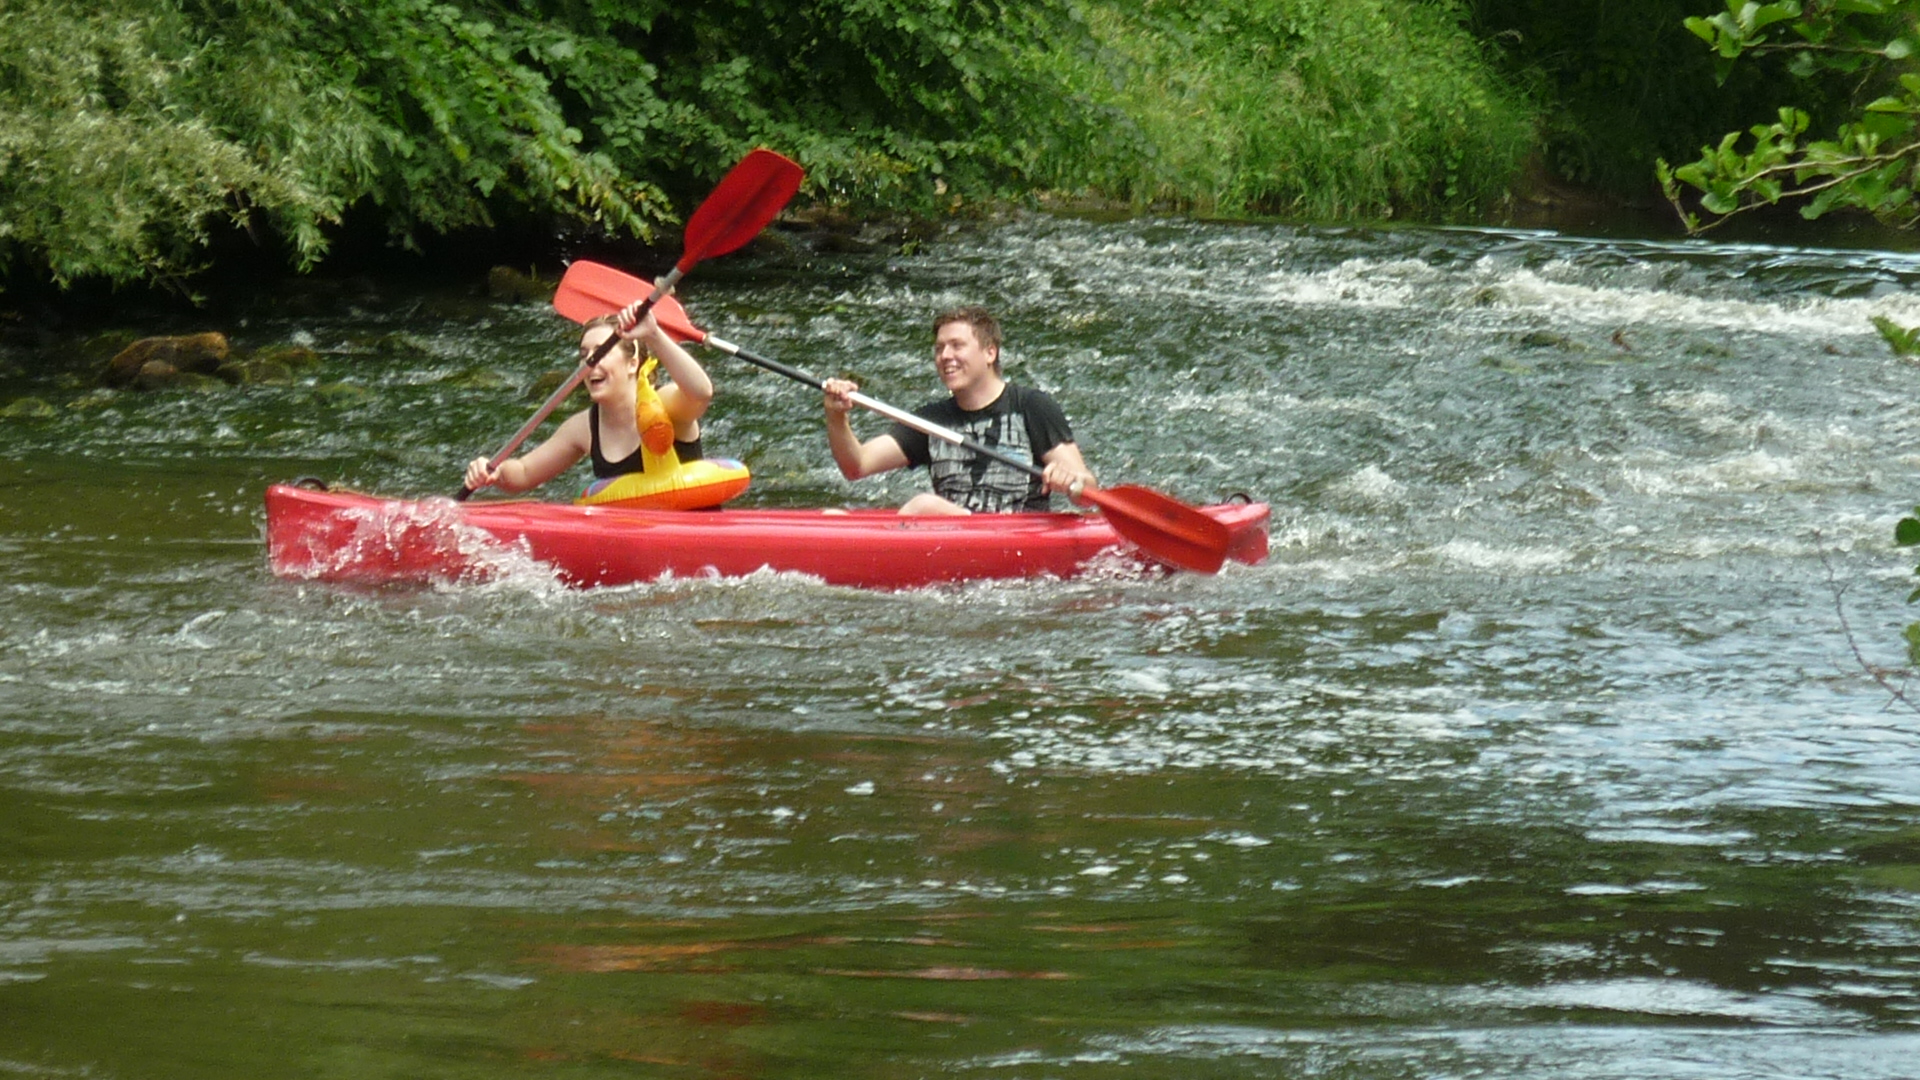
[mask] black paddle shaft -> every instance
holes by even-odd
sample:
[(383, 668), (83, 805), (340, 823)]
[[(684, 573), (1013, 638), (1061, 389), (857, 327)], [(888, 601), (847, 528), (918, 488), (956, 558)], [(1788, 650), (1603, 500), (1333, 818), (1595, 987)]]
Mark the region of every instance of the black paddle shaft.
[[(582, 361), (571, 378), (559, 388), (522, 428), (516, 432), (490, 461), (490, 468), (497, 469), (577, 386), (591, 368), (602, 360), (623, 338), (617, 325), (613, 334), (601, 342), (587, 359)], [(677, 268), (664, 277), (637, 309), (633, 324), (645, 317), (659, 300), (667, 294), (680, 275)], [(464, 486), (453, 497), (456, 502), (466, 501), (476, 490)]]

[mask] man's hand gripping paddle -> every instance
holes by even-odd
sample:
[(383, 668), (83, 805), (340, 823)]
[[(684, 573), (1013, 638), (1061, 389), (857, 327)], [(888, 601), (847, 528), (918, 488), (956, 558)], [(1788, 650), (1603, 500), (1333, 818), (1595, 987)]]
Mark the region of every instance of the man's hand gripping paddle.
[[(1118, 532), (1148, 554), (1171, 565), (1202, 573), (1216, 573), (1224, 562), (1230, 535), (1225, 525), (1193, 507), (1138, 484), (1110, 488), (1084, 487), (1074, 495), (1099, 508)], [(634, 298), (658, 286), (597, 263), (579, 260), (570, 266), (555, 295), (554, 306), (564, 316), (579, 323), (622, 309)], [(1035, 464), (1014, 458), (945, 427), (858, 393), (853, 395), (854, 403), (932, 437), (957, 445), (1034, 476), (1044, 475)], [(671, 323), (661, 314), (662, 327), (677, 338), (702, 343), (821, 391), (822, 380), (780, 362), (762, 357), (696, 328), (676, 309)]]
[[(728, 172), (687, 222), (682, 255), (671, 271), (641, 293), (630, 294), (619, 304), (594, 314), (619, 314), (622, 327), (636, 324), (668, 296), (680, 277), (704, 258), (725, 254), (744, 246), (765, 228), (796, 193), (805, 174), (798, 164), (764, 147), (751, 152)], [(489, 469), (497, 469), (549, 416), (621, 337), (615, 333), (599, 346), (490, 460)], [(464, 488), (453, 498), (466, 500), (474, 491)], [(676, 336), (683, 336), (663, 320), (661, 325)], [(682, 312), (678, 320), (690, 330)]]

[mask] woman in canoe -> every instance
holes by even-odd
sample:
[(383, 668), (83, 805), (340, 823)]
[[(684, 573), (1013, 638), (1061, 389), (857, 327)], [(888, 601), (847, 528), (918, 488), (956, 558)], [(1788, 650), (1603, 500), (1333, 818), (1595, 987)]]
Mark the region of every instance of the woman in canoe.
[[(473, 459), (464, 478), (469, 491), (492, 485), (511, 493), (523, 492), (554, 478), (584, 457), (591, 458), (594, 477), (602, 480), (642, 471), (650, 455), (658, 461), (669, 453), (684, 465), (702, 458), (700, 420), (711, 402), (714, 387), (701, 366), (648, 315), (632, 328), (620, 333), (614, 316), (605, 316), (586, 322), (579, 346), (583, 363), (609, 338), (618, 333), (622, 340), (587, 371), (585, 382), (591, 402), (589, 408), (566, 419), (552, 436), (528, 453), (490, 470), (488, 457)], [(651, 354), (672, 380), (658, 387), (641, 387), (644, 354)]]
[(951, 515), (984, 512), (1046, 511), (1052, 509), (1051, 493), (1094, 485), (1063, 410), (1044, 391), (1008, 382), (1002, 375), (1000, 361), (1001, 332), (997, 320), (984, 307), (968, 306), (935, 316), (934, 368), (951, 396), (931, 401), (914, 410), (916, 415), (1042, 467), (1044, 477), (1034, 477), (896, 422), (888, 432), (862, 442), (852, 430), (849, 417), (857, 384), (840, 378), (824, 381), (827, 434), (831, 451), (844, 476), (851, 480), (903, 467), (927, 466), (934, 490), (914, 497), (899, 512), (911, 515)]

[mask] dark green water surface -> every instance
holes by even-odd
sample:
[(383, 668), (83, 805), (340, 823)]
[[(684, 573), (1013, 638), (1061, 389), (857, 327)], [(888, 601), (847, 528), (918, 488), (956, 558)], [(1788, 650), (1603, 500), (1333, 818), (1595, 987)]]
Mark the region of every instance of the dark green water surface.
[[(299, 341), (322, 356), (292, 382), (203, 394), (103, 393), (77, 338), (0, 355), (0, 405), (31, 395), (51, 410), (0, 421), (0, 1075), (36, 1078), (719, 1077), (1906, 1078), (1920, 1054), (1920, 720), (1860, 670), (1841, 618), (1874, 664), (1899, 663), (1913, 557), (1891, 546), (1893, 521), (1920, 499), (1920, 370), (1891, 356), (1868, 320), (1920, 324), (1920, 261), (1908, 256), (1465, 231), (1369, 232), (1030, 219), (870, 262), (722, 261), (689, 277), (682, 294), (695, 321), (736, 342), (908, 405), (935, 393), (925, 316), (976, 299), (1004, 312), (1010, 374), (1061, 396), (1096, 472), (1202, 502), (1241, 490), (1273, 504), (1273, 558), (1214, 577), (1145, 578), (1118, 562), (1085, 578), (872, 594), (781, 575), (570, 593), (533, 565), (486, 586), (368, 590), (273, 578), (261, 544), (264, 486), (305, 473), (399, 496), (446, 493), (532, 411), (526, 387), (570, 358), (574, 330), (543, 306), (481, 303), (465, 281), (300, 307), (267, 298), (223, 328), (241, 350)], [(709, 447), (754, 467), (750, 505), (894, 504), (919, 477), (845, 484), (827, 458), (816, 394), (717, 354)]]

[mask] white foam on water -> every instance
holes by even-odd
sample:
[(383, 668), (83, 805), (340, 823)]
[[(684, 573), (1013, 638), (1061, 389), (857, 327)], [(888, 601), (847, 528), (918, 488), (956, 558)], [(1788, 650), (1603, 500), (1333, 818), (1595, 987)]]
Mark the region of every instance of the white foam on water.
[(1543, 986), (1495, 988), (1475, 996), (1484, 1004), (1507, 1008), (1594, 1011), (1648, 1015), (1712, 1018), (1776, 1024), (1812, 1024), (1834, 1021), (1833, 1010), (1817, 1002), (1786, 994), (1744, 992), (1680, 978), (1626, 978), (1554, 982)]
[(30, 636), (16, 640), (11, 647), (20, 649), (22, 655), (31, 659), (42, 660), (62, 658), (75, 653), (91, 653), (98, 650), (111, 650), (122, 646), (129, 640), (125, 634), (112, 630), (97, 630), (71, 636), (57, 635), (43, 627)]
[(1877, 335), (1872, 319), (1878, 315), (1908, 326), (1920, 323), (1920, 297), (1898, 291), (1867, 298), (1839, 298), (1801, 292), (1782, 298), (1710, 297), (1655, 285), (1579, 280), (1592, 274), (1573, 261), (1537, 269), (1484, 255), (1463, 282), (1458, 271), (1439, 272), (1420, 260), (1353, 258), (1331, 268), (1304, 272), (1279, 270), (1250, 285), (1253, 303), (1365, 310), (1425, 306), (1460, 307), (1465, 297), (1470, 309), (1494, 318), (1518, 316), (1550, 317), (1552, 324), (1615, 328), (1625, 325), (1821, 338)]
[(1682, 475), (1697, 477), (1703, 484), (1724, 489), (1755, 491), (1773, 489), (1799, 483), (1803, 476), (1802, 462), (1798, 456), (1777, 454), (1766, 450), (1757, 450), (1750, 453), (1721, 459), (1683, 470)]
[(1268, 279), (1262, 292), (1262, 299), (1304, 306), (1324, 306), (1361, 309), (1393, 309), (1408, 306), (1420, 297), (1420, 286), (1430, 283), (1433, 277), (1429, 267), (1415, 260), (1379, 261), (1354, 257), (1330, 269), (1306, 273), (1278, 272)]
[(1712, 435), (1753, 440), (1763, 438), (1792, 438), (1798, 435), (1782, 417), (1771, 411), (1756, 413), (1734, 402), (1726, 393), (1715, 390), (1693, 390), (1689, 391), (1669, 391), (1654, 396), (1652, 404), (1677, 416), (1689, 420), (1702, 432)]
[(1453, 539), (1433, 549), (1433, 553), (1443, 560), (1476, 570), (1533, 574), (1565, 566), (1573, 560), (1573, 553), (1565, 548), (1553, 547), (1527, 547), (1494, 545), (1472, 539)]
[(1658, 459), (1642, 458), (1640, 463), (1623, 467), (1619, 475), (1625, 484), (1636, 493), (1656, 497), (1686, 496), (1722, 492), (1751, 492), (1819, 490), (1857, 482), (1857, 477), (1822, 481), (1811, 478), (1809, 466), (1803, 456), (1761, 449), (1705, 461), (1686, 461), (1675, 458)]
[(507, 542), (465, 522), (457, 503), (447, 499), (415, 501), (390, 501), (343, 511), (341, 517), (355, 527), (349, 540), (323, 553), (314, 566), (299, 572), (301, 576), (323, 579), (389, 581), (396, 565), (419, 567), (422, 553), (430, 553), (432, 563), (423, 570), (424, 582), (440, 588), (483, 585), (499, 590), (545, 592), (559, 588), (556, 569), (533, 558), (524, 544)]
[(1396, 479), (1377, 466), (1370, 464), (1328, 486), (1327, 494), (1340, 503), (1378, 509), (1398, 506), (1405, 503), (1408, 493), (1407, 485)]

